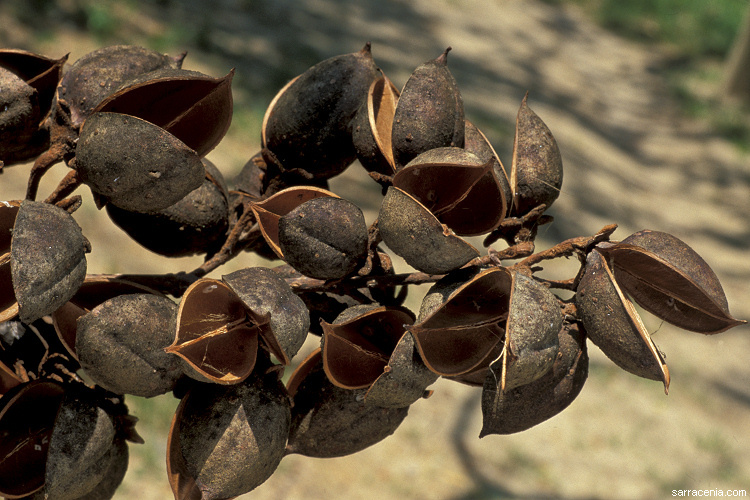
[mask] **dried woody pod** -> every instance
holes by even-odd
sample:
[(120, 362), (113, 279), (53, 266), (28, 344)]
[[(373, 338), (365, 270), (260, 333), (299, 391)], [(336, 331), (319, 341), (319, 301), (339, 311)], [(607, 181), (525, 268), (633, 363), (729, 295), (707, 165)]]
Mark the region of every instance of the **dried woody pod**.
[(321, 188), (309, 186), (300, 186), (298, 187), (290, 187), (280, 191), (263, 200), (251, 204), (251, 208), (255, 216), (264, 239), (279, 258), (283, 259), (284, 255), (280, 247), (279, 238), (279, 219), (289, 213), (302, 204), (313, 199), (323, 197), (339, 197), (332, 192)]
[(79, 58), (68, 70), (60, 83), (58, 97), (66, 102), (70, 110), (72, 124), (78, 128), (93, 110), (106, 98), (120, 87), (126, 81), (138, 75), (167, 67), (176, 68), (181, 67), (184, 54), (173, 57), (142, 47), (131, 45), (114, 45), (95, 50)]
[(465, 124), (465, 136), (464, 149), (476, 155), (483, 163), (489, 161), (492, 163), (494, 172), (499, 186), (503, 194), (506, 205), (505, 210), (509, 214), (513, 201), (513, 191), (510, 185), (510, 181), (504, 166), (495, 150), (483, 132), (475, 125), (466, 119)]
[(496, 176), (492, 159), (482, 163), (477, 156), (461, 148), (443, 147), (426, 151), (415, 158), (406, 166), (397, 172), (382, 204), (379, 215), (379, 227), (384, 243), (416, 269), (429, 273), (442, 274), (456, 269), (479, 255), (477, 249), (455, 235), (477, 235), (490, 232), (500, 224), (505, 216), (507, 203), (503, 189)]
[(25, 200), (21, 202), (0, 202), (0, 286), (2, 301), (0, 305), (0, 322), (18, 316), (22, 322), (29, 323), (51, 313), (72, 297), (83, 282), (86, 274), (86, 262), (85, 253), (90, 250), (89, 244), (83, 235), (80, 228), (70, 214), (58, 207), (47, 203)]
[(550, 370), (534, 381), (511, 389), (503, 390), (498, 383), (501, 376), (500, 367), (493, 366), (485, 381), (482, 393), (483, 426), (480, 433), (480, 437), (492, 434), (509, 434), (524, 431), (556, 415), (566, 408), (579, 394), (586, 380), (588, 373), (588, 358), (584, 334), (573, 324), (566, 324), (560, 331), (558, 337), (559, 349)]
[(82, 125), (73, 166), (81, 179), (100, 197), (123, 209), (138, 212), (151, 212), (167, 208), (201, 185), (205, 176), (205, 170), (200, 158), (216, 146), (228, 129), (232, 115), (231, 72), (223, 78), (214, 78), (192, 71), (169, 69), (147, 74), (109, 97), (98, 105)]
[(49, 133), (42, 125), (52, 106), (56, 89), (62, 77), (63, 67), (67, 59), (67, 55), (59, 59), (52, 59), (26, 51), (14, 49), (0, 49), (0, 121), (0, 161), (7, 165), (32, 159), (49, 147)]
[(111, 220), (142, 246), (158, 254), (170, 257), (180, 257), (209, 252), (219, 245), (229, 226), (229, 212), (228, 191), (222, 175), (214, 165), (204, 158), (202, 162), (206, 170), (206, 175), (201, 185), (174, 204), (164, 209), (148, 213), (142, 213), (125, 210), (108, 203), (106, 209)]
[(338, 279), (343, 278), (360, 268), (367, 257), (368, 229), (361, 209), (351, 202), (337, 197), (320, 197), (304, 202), (278, 219), (279, 245), (285, 261), (304, 275), (319, 279)]
[(520, 216), (543, 203), (548, 207), (558, 198), (562, 184), (563, 174), (562, 158), (555, 139), (546, 124), (527, 106), (528, 93), (522, 102), (517, 116), (510, 181), (514, 196), (514, 202), (515, 214)]
[(355, 453), (379, 442), (395, 432), (408, 413), (408, 407), (385, 408), (364, 402), (366, 391), (362, 389), (344, 389), (333, 385), (324, 371), (321, 350), (316, 348), (298, 367), (287, 382), (287, 390), (293, 399), (291, 428), (286, 453), (322, 458), (340, 457)]
[(351, 306), (341, 313), (332, 324), (323, 321), (322, 353), (324, 370), (332, 384), (345, 389), (367, 389), (364, 399), (366, 403), (384, 407), (406, 407), (424, 396), (427, 387), (437, 380), (437, 375), (428, 370), (419, 356), (411, 333), (406, 330), (406, 326), (414, 322), (414, 314), (404, 308), (382, 306), (378, 304)]
[(431, 149), (442, 147), (464, 147), (465, 124), (463, 102), (457, 83), (447, 66), (447, 55), (452, 48), (448, 47), (438, 58), (424, 63), (415, 69), (401, 91), (393, 120), (391, 141), (395, 166), (397, 170), (403, 167), (420, 154)]
[(265, 347), (283, 364), (287, 364), (303, 344), (309, 328), (309, 314), (301, 299), (294, 295), (288, 285), (271, 270), (263, 268), (248, 268), (223, 276), (222, 281), (206, 278), (196, 281), (185, 293), (180, 304), (174, 341), (166, 350), (182, 359), (185, 373), (194, 379), (221, 384), (236, 384), (247, 378), (254, 369), (258, 355), (259, 339), (263, 341)]
[(371, 84), (379, 75), (371, 54), (371, 47), (369, 41), (361, 51), (329, 58), (315, 65), (291, 81), (277, 93), (268, 107), (263, 120), (261, 142), (263, 147), (271, 151), (283, 170), (299, 169), (316, 178), (329, 178), (340, 173), (357, 158), (351, 138), (350, 125), (357, 111), (365, 100)]
[(705, 261), (684, 242), (667, 233), (645, 230), (634, 234), (619, 243), (600, 244), (588, 255), (585, 270), (576, 294), (576, 305), (589, 338), (611, 359), (620, 367), (641, 377), (662, 381), (667, 393), (670, 377), (664, 357), (654, 343), (635, 308), (631, 299), (660, 318), (681, 328), (708, 334), (718, 333), (745, 322), (733, 318), (729, 313), (725, 296), (718, 279)]
[(98, 385), (117, 394), (129, 394), (145, 397), (152, 397), (171, 391), (182, 372), (178, 360), (163, 350), (172, 340), (178, 305), (164, 296), (146, 293), (136, 293), (116, 296), (101, 303), (78, 319), (75, 343), (76, 354), (83, 369)]
[(275, 471), (284, 455), (291, 421), (289, 397), (279, 379), (279, 371), (260, 363), (255, 372), (242, 383), (228, 386), (197, 384), (183, 397), (174, 416), (167, 444), (167, 468), (170, 484), (176, 500), (215, 500), (233, 498), (253, 490), (267, 479)]

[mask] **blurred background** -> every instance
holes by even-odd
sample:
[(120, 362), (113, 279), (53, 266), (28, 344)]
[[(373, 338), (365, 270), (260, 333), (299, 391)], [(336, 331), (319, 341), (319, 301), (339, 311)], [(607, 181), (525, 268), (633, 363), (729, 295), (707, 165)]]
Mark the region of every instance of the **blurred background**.
[[(708, 261), (721, 279), (734, 317), (750, 320), (750, 115), (747, 49), (750, 11), (746, 0), (547, 0), (387, 0), (348, 2), (344, 0), (251, 0), (185, 1), (3, 0), (0, 4), (0, 47), (28, 49), (54, 58), (69, 53), (70, 64), (92, 50), (111, 44), (138, 44), (171, 54), (188, 51), (183, 67), (220, 77), (234, 68), (234, 119), (228, 135), (209, 157), (230, 180), (259, 148), (261, 119), (270, 100), (288, 80), (325, 58), (358, 50), (370, 40), (375, 61), (400, 88), (416, 66), (452, 47), (448, 60), (463, 96), (467, 116), (485, 132), (506, 166), (510, 166), (516, 112), (527, 90), (530, 106), (549, 125), (561, 149), (566, 172), (561, 195), (550, 211), (555, 223), (542, 227), (538, 250), (570, 237), (593, 234), (606, 224), (619, 223), (616, 240), (644, 228), (669, 232), (686, 241)], [(392, 437), (354, 456), (328, 460), (287, 456), (271, 479), (242, 499), (415, 499), (470, 500), (506, 498), (590, 499), (663, 498), (676, 489), (750, 489), (750, 382), (750, 327), (742, 326), (712, 338), (678, 330), (646, 314), (645, 322), (668, 361), (673, 382), (666, 397), (660, 384), (623, 373), (590, 344), (590, 377), (579, 398), (560, 415), (519, 435), (478, 437), (481, 426), (480, 390), (438, 380), (433, 397), (414, 404), (407, 419)], [(130, 470), (115, 498), (170, 499), (164, 463), (166, 438), (177, 399), (167, 395), (151, 399), (127, 398), (146, 445), (131, 445)], [(161, 273), (191, 270), (201, 264), (201, 258), (166, 259), (138, 247), (93, 206), (90, 194), (83, 188), (84, 206), (74, 215), (95, 248), (89, 258), (89, 273)], [(361, 206), (369, 223), (376, 217), (380, 199), (379, 189), (356, 163), (330, 183), (333, 190)], [(22, 198), (29, 166), (8, 167), (0, 177), (0, 199)], [(546, 264), (544, 277), (569, 278), (578, 270), (576, 261)], [(211, 274), (217, 276), (248, 265), (276, 265), (245, 254)], [(46, 197), (66, 171), (61, 164), (50, 171), (39, 191)], [(414, 289), (409, 306), (417, 308), (424, 288)]]

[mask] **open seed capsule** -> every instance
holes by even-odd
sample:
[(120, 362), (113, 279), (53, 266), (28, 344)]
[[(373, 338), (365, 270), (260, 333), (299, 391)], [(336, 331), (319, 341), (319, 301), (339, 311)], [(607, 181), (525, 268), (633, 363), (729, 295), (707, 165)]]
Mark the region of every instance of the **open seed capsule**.
[(95, 50), (78, 59), (69, 69), (61, 81), (58, 92), (59, 98), (65, 100), (69, 106), (73, 125), (79, 127), (97, 105), (121, 86), (124, 82), (137, 75), (150, 72), (164, 67), (180, 68), (185, 54), (172, 57), (141, 47), (129, 45), (116, 45)]
[(395, 112), (392, 128), (392, 141), (393, 155), (396, 169), (400, 169), (421, 153), (438, 147), (464, 147), (465, 122), (462, 98), (455, 80), (447, 66), (447, 55), (450, 47), (437, 58), (423, 64), (416, 68), (402, 89)]
[(378, 70), (372, 58), (369, 42), (363, 49), (358, 52), (336, 56), (320, 62), (294, 79), (278, 92), (267, 109), (262, 124), (262, 146), (273, 152), (284, 170), (301, 169), (318, 178), (329, 178), (341, 172), (357, 158), (351, 139), (350, 123), (366, 98), (371, 84), (378, 76)]
[(85, 253), (90, 250), (88, 242), (83, 235), (80, 228), (70, 214), (56, 206), (41, 202), (25, 200), (21, 202), (0, 202), (0, 291), (0, 321), (10, 319), (17, 314), (24, 323), (30, 323), (54, 311), (72, 297), (83, 282), (86, 274), (86, 262)]
[(385, 408), (365, 403), (365, 389), (343, 389), (332, 384), (324, 372), (321, 350), (317, 349), (294, 371), (287, 384), (287, 390), (293, 399), (291, 428), (286, 453), (323, 458), (346, 456), (362, 450), (379, 442), (395, 432), (408, 413), (408, 407)]
[(192, 387), (182, 399), (175, 414), (168, 438), (167, 467), (170, 482), (175, 498), (186, 500), (215, 500), (231, 498), (247, 493), (263, 483), (276, 469), (284, 455), (291, 419), (289, 398), (278, 378), (278, 370), (265, 371), (260, 370), (241, 384), (225, 386), (199, 384)]
[(380, 173), (389, 176), (394, 174), (396, 170), (391, 142), (393, 120), (400, 92), (386, 76), (383, 75), (371, 84), (366, 101), (362, 104), (353, 121), (352, 128), (352, 139), (359, 161), (367, 171)]

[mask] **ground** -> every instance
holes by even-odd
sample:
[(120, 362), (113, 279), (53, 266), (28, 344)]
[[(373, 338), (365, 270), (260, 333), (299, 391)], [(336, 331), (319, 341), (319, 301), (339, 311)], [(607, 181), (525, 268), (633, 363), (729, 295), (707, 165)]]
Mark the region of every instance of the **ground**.
[[(619, 223), (615, 240), (644, 228), (667, 231), (686, 241), (708, 261), (722, 281), (734, 317), (750, 320), (750, 258), (750, 158), (709, 128), (682, 115), (665, 87), (663, 51), (615, 36), (596, 26), (575, 8), (554, 6), (535, 0), (475, 2), (421, 0), (356, 2), (338, 0), (215, 2), (208, 14), (198, 9), (202, 2), (121, 3), (127, 14), (118, 29), (125, 43), (161, 42), (171, 54), (183, 49), (169, 42), (177, 27), (199, 30), (184, 66), (219, 76), (237, 67), (236, 119), (226, 140), (209, 156), (230, 178), (257, 149), (261, 111), (241, 111), (257, 102), (267, 102), (284, 81), (322, 58), (357, 50), (370, 40), (376, 63), (400, 87), (414, 68), (452, 46), (448, 62), (462, 92), (467, 116), (483, 129), (509, 167), (515, 114), (527, 90), (530, 105), (550, 127), (561, 149), (565, 171), (561, 195), (549, 212), (556, 220), (541, 231), (540, 249), (572, 236), (591, 235), (608, 223)], [(267, 482), (242, 499), (412, 499), (467, 500), (499, 498), (663, 498), (680, 489), (750, 490), (750, 370), (746, 362), (750, 344), (747, 325), (713, 337), (681, 331), (648, 316), (646, 320), (673, 373), (668, 397), (659, 383), (637, 378), (618, 369), (591, 344), (591, 375), (579, 398), (559, 416), (518, 435), (478, 437), (481, 424), (480, 391), (440, 380), (431, 399), (416, 402), (402, 426), (387, 440), (351, 457), (324, 460), (290, 455)], [(131, 467), (116, 498), (164, 499), (170, 496), (163, 465), (169, 414), (177, 401), (167, 395), (153, 400), (133, 400), (147, 445), (131, 445)], [(84, 207), (76, 216), (93, 245), (88, 272), (160, 272), (193, 269), (201, 259), (167, 260), (138, 249), (94, 207), (87, 192)], [(0, 5), (0, 46), (29, 48), (57, 58), (69, 50), (71, 62), (102, 43), (68, 23), (45, 24), (42, 30), (13, 18), (15, 1)], [(375, 217), (380, 195), (357, 164), (331, 183), (334, 190), (363, 206), (369, 222)], [(0, 199), (21, 197), (27, 167), (9, 167), (0, 179)], [(575, 261), (565, 261), (545, 269), (545, 277), (568, 277), (578, 269)], [(65, 169), (56, 166), (40, 191), (49, 191)], [(221, 272), (258, 263), (244, 255)], [(77, 2), (60, 2), (62, 12)], [(419, 289), (409, 304), (419, 304)]]

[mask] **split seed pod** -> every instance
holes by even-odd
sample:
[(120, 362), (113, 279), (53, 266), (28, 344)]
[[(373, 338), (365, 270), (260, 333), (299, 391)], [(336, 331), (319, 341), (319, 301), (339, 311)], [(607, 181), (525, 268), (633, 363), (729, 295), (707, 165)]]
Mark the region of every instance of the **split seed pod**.
[(278, 219), (278, 231), (279, 245), (286, 262), (303, 274), (318, 279), (340, 279), (352, 273), (362, 266), (367, 256), (368, 229), (361, 209), (351, 202), (337, 197), (319, 197), (301, 204)]
[(365, 389), (350, 390), (337, 387), (332, 384), (324, 371), (321, 350), (317, 349), (295, 370), (287, 384), (287, 390), (293, 399), (291, 428), (286, 453), (322, 458), (346, 456), (360, 451), (381, 441), (395, 432), (408, 413), (408, 407), (385, 408), (365, 403)]
[(168, 208), (202, 184), (206, 172), (200, 158), (216, 146), (228, 129), (232, 114), (231, 82), (233, 71), (223, 78), (214, 78), (191, 71), (177, 70), (163, 70), (143, 76), (144, 81), (135, 81), (103, 101), (84, 122), (76, 149), (75, 168), (83, 181), (101, 197), (122, 209), (139, 212), (151, 212)]
[(392, 130), (392, 144), (394, 161), (397, 171), (421, 153), (438, 147), (463, 147), (465, 127), (463, 101), (456, 82), (447, 65), (447, 55), (452, 48), (448, 47), (442, 55), (417, 67), (402, 89), (394, 116)]
[(267, 109), (262, 124), (262, 146), (269, 149), (275, 156), (284, 170), (301, 169), (318, 178), (329, 178), (340, 173), (357, 158), (351, 139), (350, 125), (357, 111), (365, 100), (371, 84), (379, 75), (371, 54), (371, 47), (369, 42), (358, 52), (336, 56), (318, 63), (291, 81), (277, 93)]
[(44, 491), (47, 498), (53, 498), (63, 500), (75, 500), (92, 492), (105, 477), (116, 457), (115, 437), (116, 433), (115, 424), (112, 418), (107, 412), (90, 401), (67, 395), (63, 401), (57, 414), (54, 427), (50, 439), (46, 463)]
[(388, 176), (393, 175), (396, 171), (391, 140), (393, 121), (400, 92), (387, 77), (383, 75), (372, 83), (368, 92), (366, 101), (362, 103), (353, 121), (352, 128), (352, 139), (359, 161), (368, 172), (376, 172)]
[(112, 221), (142, 246), (158, 254), (170, 257), (180, 257), (209, 252), (220, 243), (228, 228), (229, 220), (228, 190), (220, 171), (208, 160), (202, 159), (207, 174), (200, 187), (192, 191), (176, 203), (164, 209), (146, 214), (125, 210), (111, 204), (106, 205), (107, 213)]
[(517, 115), (510, 183), (514, 193), (514, 203), (516, 215), (520, 216), (543, 203), (548, 207), (556, 200), (559, 195), (563, 178), (563, 168), (561, 155), (555, 139), (546, 124), (527, 106), (527, 94), (523, 100)]
[(172, 57), (141, 47), (129, 45), (116, 45), (102, 48), (89, 53), (78, 59), (68, 70), (60, 83), (58, 94), (69, 106), (73, 125), (79, 127), (97, 105), (115, 91), (126, 81), (138, 75), (166, 67), (177, 68), (181, 67), (184, 54)]
[(167, 352), (175, 354), (183, 360), (183, 367), (187, 375), (198, 380), (222, 384), (236, 384), (247, 378), (254, 368), (257, 360), (259, 338), (263, 340), (265, 346), (283, 364), (288, 364), (304, 342), (309, 328), (309, 314), (303, 302), (293, 293), (288, 285), (271, 270), (263, 268), (248, 268), (223, 276), (222, 281), (206, 278), (196, 281), (185, 293), (180, 304), (174, 342), (167, 348)]
[(550, 418), (564, 410), (579, 394), (586, 380), (588, 373), (588, 357), (585, 336), (575, 325), (566, 324), (560, 331), (558, 336), (559, 350), (549, 371), (534, 381), (508, 390), (502, 390), (498, 383), (501, 376), (500, 367), (493, 366), (485, 381), (482, 393), (483, 426), (479, 437), (491, 434), (509, 434), (524, 431)]
[(175, 498), (186, 500), (215, 500), (231, 498), (251, 491), (268, 479), (276, 469), (284, 455), (291, 421), (289, 397), (278, 378), (278, 371), (272, 369), (267, 372), (259, 371), (242, 383), (230, 386), (196, 385), (183, 397), (173, 419), (167, 445), (167, 467), (169, 479)]
[(65, 395), (62, 385), (47, 379), (38, 379), (15, 387), (0, 399), (0, 435), (4, 436), (0, 441), (0, 456), (4, 457), (3, 466), (0, 470), (0, 496), (12, 498), (20, 498), (35, 493), (44, 487), (47, 455), (57, 413)]
[(488, 161), (492, 162), (494, 174), (499, 186), (503, 193), (506, 205), (506, 213), (509, 212), (513, 202), (513, 191), (510, 185), (510, 181), (504, 166), (492, 145), (482, 131), (470, 121), (465, 120), (465, 138), (464, 149), (474, 154), (484, 163)]
[(75, 349), (82, 368), (99, 385), (117, 394), (129, 394), (145, 397), (152, 397), (171, 391), (182, 372), (178, 360), (164, 352), (164, 348), (171, 342), (178, 305), (166, 297), (147, 293), (137, 293), (118, 296), (107, 300), (79, 318), (75, 342)]
[(22, 50), (12, 49), (0, 49), (0, 120), (0, 160), (7, 165), (28, 160), (43, 152), (49, 145), (49, 134), (42, 125), (52, 106), (56, 89), (62, 77), (63, 67), (67, 59), (67, 55), (60, 59), (53, 59)]
[(505, 337), (505, 325), (510, 305), (513, 276), (506, 268), (498, 267), (480, 271), (471, 268), (461, 270), (447, 276), (433, 285), (425, 297), (416, 323), (409, 329), (414, 336), (420, 353), (427, 367), (437, 374), (448, 377), (459, 377), (462, 382), (473, 383), (483, 383), (488, 365), (501, 354)]
[(354, 306), (347, 309), (331, 324), (323, 322), (322, 356), (325, 371), (332, 384), (345, 389), (367, 389), (364, 402), (383, 407), (406, 407), (424, 396), (426, 388), (437, 379), (437, 375), (428, 370), (419, 356), (411, 333), (406, 330), (405, 326), (414, 322), (414, 315), (407, 309), (370, 304)]
[(89, 243), (83, 235), (80, 228), (70, 214), (58, 207), (47, 203), (25, 200), (21, 202), (0, 202), (0, 312), (0, 321), (11, 319), (17, 314), (24, 323), (30, 323), (54, 311), (72, 297), (83, 282), (86, 274), (86, 252), (90, 251)]
[(259, 225), (263, 237), (274, 252), (280, 258), (284, 258), (279, 242), (279, 219), (304, 203), (313, 199), (323, 197), (338, 197), (337, 195), (324, 189), (310, 186), (300, 186), (287, 188), (276, 193), (264, 200), (251, 204), (251, 208)]

